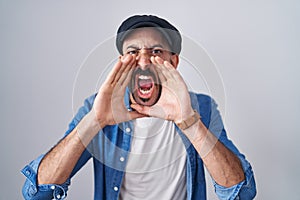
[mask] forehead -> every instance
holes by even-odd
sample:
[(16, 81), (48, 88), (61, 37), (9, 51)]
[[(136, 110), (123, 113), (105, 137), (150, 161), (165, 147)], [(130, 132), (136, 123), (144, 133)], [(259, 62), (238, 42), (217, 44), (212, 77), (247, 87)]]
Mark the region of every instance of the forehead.
[(168, 44), (166, 40), (160, 31), (153, 27), (146, 27), (144, 28), (139, 28), (132, 31), (126, 38), (123, 43), (123, 51), (127, 49), (127, 47), (134, 45), (140, 48), (149, 48), (154, 45), (160, 45), (163, 47), (168, 48)]

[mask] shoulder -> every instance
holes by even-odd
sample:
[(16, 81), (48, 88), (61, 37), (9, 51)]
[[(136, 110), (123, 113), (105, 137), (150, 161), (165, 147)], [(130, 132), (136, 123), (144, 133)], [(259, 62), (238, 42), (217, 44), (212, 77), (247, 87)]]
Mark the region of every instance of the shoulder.
[(197, 97), (197, 100), (203, 102), (209, 103), (213, 100), (212, 99), (209, 95), (205, 94), (199, 93), (190, 92), (190, 96), (194, 96)]
[(191, 103), (193, 108), (193, 109), (197, 110), (201, 117), (203, 123), (207, 126), (208, 126), (211, 120), (211, 118), (212, 110), (216, 108), (216, 104), (214, 102), (213, 98), (212, 98), (208, 95), (200, 93), (198, 93), (190, 92)]
[(84, 104), (80, 107), (76, 115), (75, 114), (75, 119), (77, 119), (77, 121), (80, 121), (83, 117), (84, 116), (92, 109), (95, 98), (97, 94), (94, 94), (88, 97), (84, 100)]
[(214, 101), (210, 96), (205, 94), (199, 93), (190, 92), (189, 94), (190, 94), (191, 101), (193, 108), (197, 110), (201, 108), (207, 108), (207, 109), (211, 107), (211, 106)]
[(84, 106), (90, 107), (91, 108), (97, 95), (97, 93), (94, 94), (86, 98), (84, 102)]
[(84, 104), (79, 108), (77, 112), (73, 117), (72, 121), (69, 123), (69, 127), (65, 134), (66, 135), (70, 133), (77, 125), (81, 120), (92, 108), (95, 98), (97, 94), (93, 94), (84, 100)]

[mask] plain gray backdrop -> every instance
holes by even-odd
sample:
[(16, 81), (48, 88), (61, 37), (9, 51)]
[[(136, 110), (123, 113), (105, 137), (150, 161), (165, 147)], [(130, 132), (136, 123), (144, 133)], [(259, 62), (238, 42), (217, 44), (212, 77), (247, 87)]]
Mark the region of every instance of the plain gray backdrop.
[[(203, 1), (157, 1), (30, 1), (0, 0), (0, 53), (1, 129), (1, 176), (0, 199), (22, 199), (21, 190), (24, 178), (19, 171), (30, 161), (53, 146), (63, 135), (73, 115), (73, 100), (72, 91), (78, 70), (91, 51), (100, 43), (112, 37), (122, 20), (133, 14), (154, 14), (164, 17), (177, 26), (181, 33), (204, 47), (216, 65), (224, 87), (225, 99), (221, 99), (221, 109), (225, 125), (229, 136), (252, 164), (256, 179), (258, 192), (256, 199), (300, 199), (297, 193), (300, 172), (299, 147), (300, 133), (298, 125), (300, 117), (299, 67), (300, 37), (299, 16), (300, 4), (298, 0), (264, 1), (253, 0)], [(72, 181), (68, 199), (93, 199), (93, 179), (91, 162), (89, 162)], [(208, 199), (216, 199), (210, 185)], [(86, 88), (86, 92), (95, 91), (95, 88)], [(208, 185), (212, 182), (208, 178)]]

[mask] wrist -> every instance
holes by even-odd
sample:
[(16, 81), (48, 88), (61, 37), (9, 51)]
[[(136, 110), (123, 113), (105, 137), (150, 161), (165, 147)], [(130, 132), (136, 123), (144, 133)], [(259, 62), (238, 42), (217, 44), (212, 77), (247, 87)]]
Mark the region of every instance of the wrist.
[(102, 126), (102, 123), (101, 125), (92, 109), (90, 112), (86, 114), (76, 127), (76, 131), (79, 137), (84, 145), (88, 145), (88, 144), (97, 133), (101, 130)]
[(91, 124), (92, 125), (97, 125), (99, 128), (99, 130), (103, 128), (109, 124), (106, 118), (104, 117), (108, 115), (98, 114), (96, 111), (94, 107), (93, 107), (87, 115), (89, 115), (88, 120)]
[(199, 113), (195, 110), (194, 110), (190, 113), (192, 114), (186, 115), (188, 116), (182, 119), (183, 120), (174, 121), (177, 126), (182, 130), (183, 130), (187, 129), (193, 125), (197, 122), (198, 122), (201, 117), (200, 117)]

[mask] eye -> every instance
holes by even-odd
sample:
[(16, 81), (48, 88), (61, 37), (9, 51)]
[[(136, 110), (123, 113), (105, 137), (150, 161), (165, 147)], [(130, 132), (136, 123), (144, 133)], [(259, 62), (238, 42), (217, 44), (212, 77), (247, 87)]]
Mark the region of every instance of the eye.
[(153, 55), (161, 55), (163, 52), (163, 50), (161, 49), (153, 49), (152, 52)]
[(134, 55), (138, 53), (138, 50), (129, 50), (128, 52), (127, 50), (127, 54), (129, 54)]

